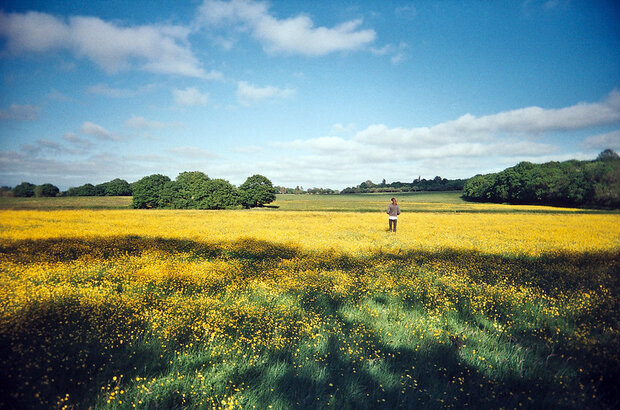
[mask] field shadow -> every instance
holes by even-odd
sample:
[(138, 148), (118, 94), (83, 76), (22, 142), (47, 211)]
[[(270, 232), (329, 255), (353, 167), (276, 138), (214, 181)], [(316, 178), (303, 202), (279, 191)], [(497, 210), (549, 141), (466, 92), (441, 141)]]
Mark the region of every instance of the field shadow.
[(56, 238), (16, 240), (6, 240), (0, 241), (0, 252), (15, 261), (22, 263), (55, 262), (67, 262), (83, 258), (94, 259), (107, 259), (116, 258), (120, 255), (137, 256), (147, 252), (156, 252), (173, 258), (182, 255), (187, 258), (209, 259), (220, 258), (245, 259), (255, 261), (291, 259), (299, 253), (298, 247), (251, 238), (242, 238), (234, 241), (224, 242), (211, 242), (172, 238), (129, 236), (78, 238)]
[[(403, 274), (432, 275), (432, 268), (438, 264), (458, 269), (469, 281), (494, 285), (501, 280), (538, 289), (547, 295), (559, 295), (568, 289), (572, 292), (598, 291), (603, 287), (610, 292), (609, 305), (595, 307), (587, 312), (587, 316), (572, 318), (578, 323), (619, 323), (620, 297), (620, 252), (546, 254), (539, 257), (486, 255), (478, 252), (447, 249), (440, 252), (409, 250), (395, 254), (380, 252), (359, 256), (330, 251), (309, 252), (292, 245), (248, 238), (225, 242), (208, 242), (152, 237), (121, 236), (115, 237), (78, 239), (70, 238), (0, 241), (0, 259), (25, 264), (68, 262), (83, 259), (114, 259), (119, 255), (136, 256), (153, 251), (170, 258), (240, 260), (243, 264), (244, 274), (269, 275), (279, 263), (291, 272), (307, 270), (324, 271), (347, 271), (353, 277), (381, 272), (396, 277)], [(351, 343), (330, 334), (319, 355), (307, 354), (308, 363), (301, 363), (291, 350), (268, 351), (265, 366), (241, 371), (236, 378), (274, 387), (275, 393), (268, 390), (256, 393), (258, 403), (267, 405), (277, 396), (283, 408), (323, 408), (331, 404), (320, 400), (333, 400), (332, 404), (347, 408), (434, 408), (471, 406), (479, 408), (517, 407), (520, 401), (527, 406), (527, 393), (551, 392), (548, 405), (552, 406), (560, 393), (551, 381), (505, 375), (501, 378), (493, 378), (461, 360), (458, 348), (448, 344), (435, 343), (422, 350), (406, 347), (393, 348), (378, 337), (368, 338), (362, 355), (367, 359), (354, 359), (343, 353)], [(53, 407), (56, 394), (69, 390), (76, 393), (78, 399), (101, 394), (97, 389), (122, 372), (127, 379), (136, 376), (154, 376), (166, 371), (169, 363), (162, 360), (159, 351), (126, 342), (132, 335), (138, 339), (148, 326), (145, 322), (121, 322), (123, 317), (133, 317), (132, 312), (122, 313), (120, 305), (89, 305), (88, 301), (68, 298), (47, 305), (34, 302), (30, 310), (21, 312), (19, 328), (5, 320), (0, 325), (0, 396), (7, 407), (20, 407), (20, 398), (30, 397), (32, 407)], [(619, 395), (615, 383), (620, 377), (617, 365), (617, 340), (597, 340), (605, 350), (567, 352), (581, 363), (592, 362), (598, 367), (586, 377), (604, 377), (600, 392), (611, 406), (617, 404)], [(363, 325), (342, 315), (341, 310), (347, 299), (310, 288), (295, 295), (304, 311), (332, 318), (343, 325), (343, 333), (352, 335)], [(539, 361), (549, 361), (549, 348), (538, 333), (510, 333), (511, 342), (540, 350)], [(480, 323), (464, 306), (456, 306), (460, 322)], [(378, 293), (377, 303), (388, 303), (390, 299)], [(270, 365), (279, 367), (277, 377), (268, 369)], [(380, 355), (372, 358), (372, 351), (381, 351)], [(37, 391), (40, 398), (32, 398)]]
[(139, 374), (157, 374), (165, 370), (169, 364), (160, 360), (160, 349), (154, 344), (148, 346), (139, 342), (149, 325), (138, 318), (135, 312), (121, 304), (99, 304), (71, 297), (61, 297), (55, 300), (35, 302), (28, 306), (13, 323), (1, 322), (0, 327), (0, 408), (14, 409), (27, 408), (59, 408), (65, 393), (70, 392), (71, 403), (88, 402), (102, 393), (101, 388), (117, 376), (130, 379)]
[[(397, 267), (416, 265), (420, 267), (431, 266), (436, 262), (457, 267), (472, 280), (492, 284), (505, 280), (524, 283), (548, 292), (556, 292), (562, 288), (579, 289), (594, 289), (603, 284), (613, 289), (620, 289), (620, 251), (592, 252), (556, 252), (539, 256), (486, 254), (476, 251), (453, 249), (434, 251), (412, 249), (391, 253), (379, 250), (360, 256), (330, 250), (322, 251), (305, 251), (295, 245), (251, 238), (241, 238), (237, 240), (214, 242), (183, 239), (127, 235), (111, 237), (27, 239), (21, 240), (0, 240), (0, 255), (15, 262), (24, 263), (55, 262), (67, 262), (83, 258), (91, 259), (116, 259), (119, 255), (138, 256), (146, 252), (156, 252), (165, 256), (192, 259), (212, 259), (221, 258), (246, 260), (250, 262), (279, 261), (298, 258), (304, 263), (298, 269), (350, 270), (362, 272), (381, 264), (387, 263), (395, 268), (394, 273), (398, 274)], [(594, 274), (587, 277), (580, 273), (586, 270)]]
[(252, 400), (259, 407), (314, 409), (337, 407), (347, 409), (429, 409), (470, 407), (475, 408), (518, 408), (521, 404), (532, 408), (532, 403), (527, 397), (541, 397), (540, 391), (546, 392), (543, 402), (537, 402), (536, 407), (540, 408), (553, 407), (561, 393), (548, 381), (520, 378), (499, 379), (487, 377), (474, 366), (466, 364), (459, 355), (458, 349), (450, 345), (436, 343), (422, 351), (401, 347), (396, 349), (377, 338), (370, 341), (363, 355), (372, 355), (373, 351), (381, 352), (381, 357), (366, 359), (352, 358), (343, 353), (349, 346), (336, 336), (330, 335), (325, 346), (318, 354), (301, 359), (286, 351), (269, 352), (264, 366), (236, 374), (237, 381), (250, 380), (260, 388), (254, 390)]

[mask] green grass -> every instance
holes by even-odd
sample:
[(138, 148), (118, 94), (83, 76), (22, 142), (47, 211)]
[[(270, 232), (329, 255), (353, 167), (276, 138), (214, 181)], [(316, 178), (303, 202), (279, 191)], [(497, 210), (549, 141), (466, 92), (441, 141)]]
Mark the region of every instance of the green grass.
[[(612, 211), (561, 208), (557, 207), (535, 207), (477, 203), (468, 202), (462, 199), (460, 192), (419, 192), (415, 193), (396, 193), (331, 195), (308, 195), (277, 194), (275, 201), (263, 209), (275, 209), (283, 211), (317, 211), (340, 212), (383, 212), (389, 203), (391, 197), (396, 197), (403, 212), (425, 212), (512, 213), (516, 212), (527, 213), (620, 213), (620, 210)], [(68, 197), (46, 198), (24, 198), (0, 197), (0, 210), (5, 209), (23, 210), (34, 209), (44, 210), (73, 209), (130, 209), (132, 197)]]
[(30, 198), (0, 197), (0, 209), (35, 210), (81, 209), (127, 209), (131, 208), (132, 197), (116, 196), (118, 197), (52, 197)]
[(274, 203), (268, 205), (268, 208), (275, 208), (285, 211), (319, 211), (342, 212), (384, 212), (392, 197), (396, 198), (403, 212), (456, 212), (479, 213), (620, 213), (618, 210), (613, 211), (605, 210), (565, 208), (561, 207), (496, 204), (469, 202), (462, 199), (462, 192), (407, 192), (405, 193), (382, 193), (331, 195), (314, 195), (304, 194), (300, 195), (284, 194), (278, 194)]
[[(274, 203), (268, 205), (265, 209), (277, 209), (291, 211), (375, 211), (387, 206), (394, 194), (361, 194), (339, 195), (284, 195), (278, 194)], [(26, 198), (0, 197), (0, 209), (122, 209), (131, 207), (132, 197), (67, 197), (45, 198)], [(466, 204), (460, 197), (460, 192), (439, 193), (406, 193), (395, 195), (404, 206), (414, 204), (451, 204), (456, 206)]]
[[(393, 409), (394, 408), (614, 408), (620, 398), (614, 382), (619, 376), (617, 296), (620, 289), (617, 268), (620, 256), (617, 253), (558, 255), (542, 258), (487, 256), (467, 251), (445, 251), (437, 254), (413, 250), (404, 253), (344, 257), (330, 252), (318, 255), (267, 242), (216, 244), (189, 241), (131, 238), (19, 241), (2, 244), (1, 253), (24, 265), (89, 260), (95, 252), (103, 256), (97, 267), (79, 268), (74, 273), (80, 280), (75, 282), (75, 289), (86, 290), (103, 286), (116, 290), (115, 304), (91, 305), (87, 298), (69, 296), (41, 305), (35, 301), (17, 317), (5, 317), (0, 321), (0, 404), (14, 408), (50, 408), (69, 391), (67, 404), (76, 404), (78, 409), (224, 408), (229, 399), (241, 408), (322, 408)], [(223, 279), (222, 288), (210, 288), (199, 275), (188, 281), (165, 281), (159, 288), (146, 291), (126, 276), (112, 273), (123, 260), (110, 263), (107, 255), (129, 257), (158, 250), (170, 258), (191, 260), (216, 259), (244, 268)], [(221, 302), (221, 314), (232, 324), (215, 335), (193, 333), (191, 321), (180, 322), (172, 337), (151, 326), (142, 314), (174, 302), (180, 311), (201, 316), (201, 306), (191, 308), (193, 298), (206, 295)], [(322, 274), (298, 279), (296, 286), (280, 289), (273, 268), (286, 269), (292, 279), (299, 277), (299, 270), (320, 271)], [(563, 309), (588, 291), (592, 305), (583, 311)], [(529, 289), (546, 297), (533, 299), (524, 304), (514, 297), (513, 290)], [(276, 340), (281, 331), (286, 343), (252, 344), (256, 334)], [(48, 277), (52, 286), (58, 281), (76, 281), (72, 275)], [(306, 319), (314, 322), (313, 332), (300, 332)], [(571, 275), (563, 271), (569, 262), (579, 273)], [(475, 300), (487, 300), (483, 311), (475, 307)], [(352, 282), (342, 282), (338, 276), (344, 270)], [(136, 308), (121, 301), (137, 301)], [(549, 312), (560, 308), (560, 316)], [(17, 323), (20, 333), (11, 331)]]
[(281, 194), (276, 195), (276, 201), (271, 205), (287, 211), (335, 211), (370, 212), (383, 211), (390, 202), (391, 197), (396, 197), (401, 207), (411, 210), (430, 210), (434, 204), (448, 204), (455, 209), (465, 204), (460, 192), (423, 192), (417, 193), (357, 194), (335, 195), (313, 195), (305, 194), (301, 195)]
[[(342, 255), (336, 251), (317, 254), (266, 241), (241, 241), (226, 244), (131, 236), (122, 238), (50, 239), (2, 242), (0, 256), (12, 264), (14, 271), (0, 264), (0, 293), (12, 280), (23, 280), (23, 289), (71, 284), (74, 293), (44, 303), (33, 299), (20, 310), (13, 310), (3, 297), (0, 321), (0, 408), (62, 408), (63, 404), (95, 409), (166, 408), (304, 408), (382, 409), (405, 408), (616, 408), (620, 398), (615, 382), (620, 378), (619, 333), (620, 256), (618, 252), (544, 255), (538, 258), (491, 255), (453, 250), (432, 253), (411, 249), (399, 254)], [(274, 206), (283, 211), (324, 211), (383, 212), (392, 194), (358, 194), (354, 195), (278, 195)], [(222, 278), (209, 278), (206, 272), (187, 278), (174, 278), (140, 287), (129, 274), (151, 262), (145, 259), (134, 265), (123, 266), (138, 256), (163, 253), (162, 262), (213, 260), (232, 266)], [(514, 208), (465, 203), (457, 193), (418, 193), (395, 195), (406, 212), (513, 212)], [(0, 209), (129, 209), (130, 197), (73, 197), (65, 198), (0, 198)], [(205, 308), (193, 302), (201, 298), (217, 301), (218, 312), (232, 324), (216, 334), (195, 332), (191, 318), (201, 319)], [(149, 321), (149, 313), (173, 305), (188, 316), (168, 335)], [(87, 299), (89, 289), (110, 289), (110, 300), (103, 304)], [(22, 269), (42, 267), (37, 275), (19, 277)], [(301, 331), (309, 320), (315, 323), (311, 333)], [(528, 299), (517, 295), (525, 290), (536, 296)], [(252, 344), (255, 335), (271, 343)], [(279, 288), (286, 281), (296, 281), (294, 286)], [(272, 273), (279, 268), (284, 278)]]

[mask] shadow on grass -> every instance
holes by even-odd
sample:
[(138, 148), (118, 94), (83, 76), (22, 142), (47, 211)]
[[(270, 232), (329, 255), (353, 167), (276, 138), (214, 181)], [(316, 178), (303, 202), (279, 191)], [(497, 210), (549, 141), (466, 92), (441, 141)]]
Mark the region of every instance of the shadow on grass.
[[(237, 382), (249, 380), (261, 387), (248, 392), (256, 404), (267, 406), (276, 400), (281, 408), (320, 408), (333, 405), (349, 408), (433, 408), (470, 405), (474, 407), (516, 407), (520, 402), (529, 408), (528, 394), (538, 399), (537, 407), (556, 405), (563, 392), (551, 379), (538, 379), (505, 375), (501, 378), (488, 377), (477, 367), (466, 364), (455, 347), (449, 344), (434, 343), (417, 350), (412, 346), (394, 347), (372, 334), (365, 341), (359, 359), (345, 353), (355, 342), (355, 332), (365, 324), (349, 320), (341, 314), (341, 307), (351, 301), (316, 288), (309, 288), (296, 295), (302, 309), (342, 324), (346, 341), (329, 334), (321, 347), (295, 355), (293, 349), (267, 352), (265, 365), (238, 371)], [(240, 275), (269, 275), (274, 266), (281, 263), (293, 272), (305, 270), (331, 271), (344, 270), (354, 275), (375, 274), (377, 269), (396, 277), (403, 274), (433, 275), (432, 268), (438, 264), (456, 269), (471, 281), (493, 285), (503, 280), (516, 284), (536, 288), (551, 296), (567, 291), (597, 291), (602, 285), (611, 292), (610, 305), (589, 311), (584, 321), (618, 323), (620, 285), (620, 252), (594, 253), (562, 253), (537, 257), (487, 255), (469, 251), (449, 250), (434, 252), (411, 250), (395, 254), (378, 252), (369, 256), (354, 256), (331, 251), (308, 253), (294, 246), (247, 238), (225, 243), (214, 243), (175, 239), (129, 236), (107, 238), (0, 241), (0, 257), (17, 263), (64, 262), (88, 258), (112, 259), (121, 255), (138, 256), (145, 252), (158, 252), (167, 257), (194, 259), (233, 259), (242, 261), (246, 271)], [(67, 298), (44, 305), (33, 303), (30, 308), (20, 312), (19, 323), (12, 323), (3, 315), (0, 325), (0, 399), (6, 407), (52, 407), (60, 394), (70, 390), (78, 403), (101, 394), (98, 389), (109, 382), (114, 375), (154, 377), (168, 370), (168, 362), (162, 359), (156, 347), (127, 341), (139, 340), (147, 329), (147, 323), (121, 321), (126, 317), (136, 317), (135, 312), (121, 312), (122, 305), (89, 305), (89, 301)], [(604, 348), (594, 355), (588, 350), (569, 352), (579, 363), (592, 362), (599, 367), (584, 377), (606, 379), (599, 385), (606, 401), (596, 401), (595, 406), (612, 407), (620, 400), (614, 382), (618, 377), (616, 340), (594, 340)], [(549, 348), (540, 334), (532, 335), (528, 331), (511, 333), (512, 342), (547, 352)], [(458, 321), (484, 327), (484, 320), (473, 316), (466, 306), (457, 306)], [(391, 299), (380, 293), (374, 296), (376, 303), (388, 303)], [(542, 355), (537, 360), (550, 360)]]
[[(379, 338), (373, 338), (362, 354), (366, 359), (346, 355), (345, 350), (353, 340), (343, 340), (332, 334), (323, 345), (313, 354), (306, 352), (305, 357), (292, 354), (291, 350), (268, 353), (263, 365), (236, 374), (231, 378), (237, 383), (250, 381), (255, 388), (244, 393), (249, 404), (262, 408), (281, 408), (319, 409), (333, 407), (346, 409), (445, 408), (455, 407), (490, 408), (517, 408), (521, 406), (543, 408), (555, 407), (564, 397), (562, 386), (551, 381), (523, 378), (506, 378), (502, 379), (487, 377), (477, 367), (466, 364), (459, 355), (458, 349), (450, 345), (435, 343), (419, 351), (409, 348), (395, 348), (382, 342)], [(578, 407), (576, 403), (566, 402), (566, 408)], [(373, 352), (380, 352), (380, 357), (372, 357)]]
[(137, 318), (137, 314), (121, 304), (93, 304), (88, 301), (70, 297), (60, 298), (52, 301), (34, 302), (9, 323), (3, 320), (0, 326), (0, 408), (51, 408), (62, 407), (62, 399), (70, 392), (70, 403), (89, 403), (102, 392), (99, 387), (106, 384), (115, 376), (123, 375), (129, 379), (147, 369), (151, 374), (163, 371), (167, 366), (160, 358), (160, 352), (156, 345), (149, 346), (139, 343), (148, 325)]
[[(595, 289), (602, 284), (613, 289), (620, 289), (620, 251), (596, 252), (558, 252), (537, 257), (522, 255), (490, 255), (468, 250), (448, 249), (437, 252), (421, 250), (409, 250), (392, 253), (380, 251), (363, 256), (357, 256), (334, 251), (306, 252), (293, 245), (248, 238), (227, 242), (213, 242), (153, 237), (129, 236), (114, 237), (74, 238), (57, 238), (34, 240), (0, 240), (0, 254), (15, 262), (26, 263), (51, 262), (66, 262), (82, 258), (97, 259), (109, 259), (124, 255), (134, 256), (153, 251), (172, 257), (182, 257), (190, 259), (238, 259), (254, 263), (300, 258), (300, 269), (348, 270), (363, 272), (369, 268), (386, 262), (394, 267), (416, 265), (420, 267), (431, 266), (437, 262), (455, 266), (472, 280), (493, 284), (505, 280), (526, 284), (551, 293), (568, 289)], [(586, 270), (594, 275), (585, 276), (581, 273)]]
[(33, 240), (0, 241), (0, 253), (9, 256), (12, 260), (23, 263), (52, 262), (66, 262), (83, 258), (96, 259), (106, 259), (115, 258), (121, 255), (138, 256), (146, 252), (158, 252), (173, 257), (183, 255), (188, 258), (212, 259), (217, 258), (246, 259), (251, 261), (278, 260), (291, 258), (300, 253), (296, 247), (250, 238), (244, 238), (227, 243), (217, 242), (204, 242), (182, 239), (176, 239), (156, 237), (131, 236), (80, 238), (56, 238)]

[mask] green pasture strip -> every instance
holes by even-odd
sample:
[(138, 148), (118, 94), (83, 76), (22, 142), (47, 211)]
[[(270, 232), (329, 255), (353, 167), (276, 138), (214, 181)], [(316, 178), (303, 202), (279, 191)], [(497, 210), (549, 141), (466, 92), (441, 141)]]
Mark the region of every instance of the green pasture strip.
[(29, 210), (51, 210), (74, 209), (126, 209), (131, 208), (132, 197), (128, 196), (102, 197), (96, 196), (84, 197), (54, 197), (30, 198), (0, 197), (0, 209)]
[[(533, 206), (517, 206), (506, 204), (493, 204), (470, 202), (462, 200), (460, 192), (409, 192), (407, 193), (348, 194), (341, 195), (281, 194), (276, 195), (276, 200), (263, 208), (254, 208), (254, 210), (305, 211), (344, 212), (384, 212), (392, 197), (397, 198), (402, 211), (407, 213), (428, 212), (451, 213), (571, 213), (620, 213), (620, 210), (604, 210)], [(88, 197), (23, 198), (0, 197), (0, 209), (23, 210), (131, 209), (132, 197)]]
[(421, 192), (419, 193), (396, 193), (321, 195), (303, 194), (299, 195), (289, 194), (277, 194), (275, 203), (271, 204), (285, 210), (343, 210), (352, 211), (376, 207), (385, 208), (389, 204), (392, 197), (396, 198), (401, 206), (424, 203), (450, 204), (459, 205), (468, 203), (461, 198), (461, 192)]
[(607, 213), (620, 211), (612, 211), (555, 207), (527, 206), (515, 206), (507, 204), (489, 204), (464, 201), (461, 197), (461, 192), (419, 192), (409, 193), (346, 194), (342, 195), (278, 194), (275, 202), (269, 205), (266, 209), (276, 209), (284, 211), (314, 211), (337, 212), (384, 212), (392, 197), (397, 199), (402, 212), (431, 212), (450, 213), (454, 212), (469, 213)]

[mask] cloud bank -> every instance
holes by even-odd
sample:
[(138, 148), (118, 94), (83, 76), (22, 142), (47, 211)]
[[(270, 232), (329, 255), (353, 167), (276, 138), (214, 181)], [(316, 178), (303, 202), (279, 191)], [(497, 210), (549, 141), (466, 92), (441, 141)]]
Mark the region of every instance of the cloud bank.
[[(308, 139), (271, 143), (272, 148), (288, 153), (286, 157), (294, 159), (290, 167), (307, 167), (316, 173), (322, 166), (345, 179), (347, 175), (363, 175), (367, 179), (374, 172), (390, 175), (431, 172), (448, 177), (469, 177), (477, 173), (495, 171), (498, 164), (512, 165), (523, 160), (538, 162), (566, 159), (593, 159), (596, 152), (607, 148), (618, 149), (620, 145), (620, 130), (595, 135), (583, 139), (581, 146), (589, 152), (580, 152), (578, 146), (573, 154), (564, 152), (554, 139), (564, 134), (600, 127), (617, 125), (620, 121), (620, 92), (613, 90), (603, 101), (594, 103), (582, 103), (558, 109), (546, 109), (538, 107), (530, 107), (477, 117), (470, 114), (429, 127), (390, 127), (384, 124), (372, 124), (348, 137), (332, 135)], [(342, 133), (344, 126), (338, 124), (332, 128), (332, 133)], [(308, 169), (304, 168), (304, 173), (298, 173), (301, 178), (311, 174)], [(362, 179), (358, 178), (352, 182), (359, 183)]]
[(101, 140), (116, 141), (120, 140), (121, 137), (107, 130), (103, 127), (97, 124), (91, 122), (85, 121), (80, 128), (80, 133), (91, 136), (93, 136)]
[(67, 50), (79, 58), (87, 58), (108, 73), (114, 73), (137, 65), (140, 69), (155, 73), (180, 75), (201, 78), (211, 78), (219, 76), (217, 72), (206, 73), (201, 67), (199, 62), (190, 49), (188, 38), (191, 29), (182, 26), (162, 25), (121, 26), (95, 17), (75, 16), (65, 19), (41, 12), (13, 13), (5, 13), (0, 10), (0, 38), (5, 38), (6, 44), (3, 54), (16, 55)]
[[(93, 122), (84, 122), (76, 134), (69, 132), (62, 137), (64, 145), (44, 138), (22, 146), (20, 151), (0, 151), (0, 175), (7, 180), (28, 180), (30, 174), (42, 179), (30, 181), (37, 183), (56, 181), (75, 186), (85, 182), (101, 182), (117, 177), (133, 180), (152, 173), (162, 173), (173, 177), (183, 170), (205, 169), (211, 175), (227, 179), (237, 184), (253, 173), (267, 175), (275, 184), (330, 187), (339, 189), (370, 179), (409, 180), (420, 175), (431, 177), (438, 174), (450, 178), (465, 178), (481, 173), (498, 171), (524, 160), (535, 162), (574, 159), (593, 159), (602, 150), (608, 148), (620, 150), (620, 92), (614, 90), (601, 102), (583, 103), (557, 109), (528, 107), (477, 117), (469, 114), (428, 127), (393, 127), (383, 124), (373, 124), (358, 130), (353, 124), (332, 126), (332, 133), (340, 134), (288, 141), (273, 141), (260, 146), (237, 147), (228, 154), (221, 152), (215, 153), (199, 145), (171, 147), (161, 156), (124, 156), (120, 150), (102, 155), (93, 155), (105, 144), (112, 142), (117, 146), (128, 142), (129, 138), (122, 138)], [(136, 132), (172, 126), (137, 116), (132, 116), (124, 121), (125, 128)], [(284, 91), (274, 87), (257, 87), (245, 83), (247, 98), (271, 98)], [(577, 132), (581, 134), (572, 150), (562, 149), (556, 139)], [(196, 90), (186, 89), (180, 93), (187, 103), (200, 102), (202, 94)], [(587, 136), (587, 130), (608, 127), (610, 131)], [(239, 161), (239, 155), (251, 155), (252, 161)], [(58, 153), (69, 155), (59, 159)]]
[(8, 109), (4, 109), (0, 110), (0, 120), (5, 121), (33, 121), (37, 119), (39, 114), (40, 107), (32, 105), (27, 105), (11, 104)]
[[(377, 33), (371, 29), (360, 29), (363, 20), (358, 19), (345, 22), (331, 28), (315, 26), (311, 18), (305, 15), (300, 15), (291, 18), (279, 19), (270, 14), (268, 7), (265, 3), (246, 0), (232, 0), (227, 2), (219, 0), (205, 0), (199, 9), (198, 16), (198, 23), (210, 29), (228, 28), (232, 27), (238, 31), (247, 31), (262, 44), (264, 50), (270, 53), (282, 53), (299, 54), (309, 56), (321, 56), (334, 52), (360, 49), (374, 42)], [(230, 48), (231, 40), (223, 42)]]
[(239, 81), (237, 89), (237, 97), (243, 104), (247, 104), (260, 101), (261, 100), (277, 98), (287, 98), (294, 94), (296, 90), (289, 88), (281, 89), (281, 88), (273, 86), (258, 87), (243, 81)]

